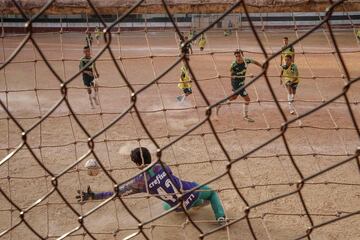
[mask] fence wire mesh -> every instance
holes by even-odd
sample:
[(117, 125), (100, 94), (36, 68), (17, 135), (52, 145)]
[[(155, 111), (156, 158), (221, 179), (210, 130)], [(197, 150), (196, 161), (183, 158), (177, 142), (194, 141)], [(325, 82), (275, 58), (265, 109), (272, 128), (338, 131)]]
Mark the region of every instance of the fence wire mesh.
[[(154, 227), (152, 223), (176, 210), (176, 207), (146, 220), (140, 219), (134, 212), (131, 206), (121, 195), (115, 194), (110, 198), (100, 203), (90, 210), (85, 212), (63, 193), (59, 183), (64, 178), (89, 156), (93, 156), (99, 164), (103, 172), (112, 183), (116, 192), (125, 181), (119, 182), (106, 167), (95, 149), (100, 142), (107, 143), (110, 139), (101, 140), (99, 136), (107, 134), (111, 127), (130, 114), (133, 120), (138, 119), (139, 124), (146, 135), (146, 138), (135, 137), (131, 140), (138, 141), (148, 138), (156, 148), (157, 159), (153, 164), (159, 163), (165, 169), (164, 165), (163, 152), (188, 136), (212, 134), (217, 145), (227, 161), (226, 170), (219, 173), (214, 170), (215, 166), (211, 163), (213, 176), (192, 191), (198, 191), (200, 187), (217, 181), (222, 178), (226, 177), (230, 179), (232, 186), (244, 207), (243, 216), (229, 220), (226, 225), (204, 230), (180, 204), (189, 222), (198, 232), (199, 238), (203, 239), (223, 229), (228, 229), (233, 225), (241, 221), (245, 221), (253, 239), (261, 239), (254, 228), (252, 213), (258, 208), (275, 201), (293, 196), (297, 196), (301, 203), (303, 214), (307, 221), (307, 230), (293, 239), (312, 239), (313, 232), (327, 225), (350, 218), (355, 220), (359, 218), (360, 209), (333, 216), (322, 222), (313, 221), (314, 216), (310, 213), (307, 200), (303, 193), (303, 189), (306, 184), (310, 184), (313, 179), (351, 162), (357, 166), (357, 174), (360, 174), (359, 147), (352, 152), (340, 155), (345, 158), (332, 165), (322, 169), (312, 174), (304, 174), (294, 156), (300, 156), (292, 153), (292, 148), (288, 141), (286, 134), (293, 124), (339, 100), (344, 99), (343, 105), (347, 110), (352, 125), (351, 130), (355, 131), (359, 141), (360, 132), (353, 107), (356, 103), (350, 101), (348, 93), (352, 86), (359, 81), (360, 77), (351, 77), (333, 32), (331, 22), (333, 12), (337, 8), (341, 8), (345, 1), (329, 1), (329, 6), (320, 22), (312, 27), (304, 34), (300, 35), (295, 24), (296, 39), (290, 45), (298, 44), (305, 51), (301, 45), (302, 41), (314, 32), (322, 29), (328, 40), (328, 44), (333, 47), (339, 70), (343, 73), (344, 85), (341, 92), (329, 99), (321, 98), (321, 104), (291, 119), (285, 114), (268, 73), (269, 62), (281, 54), (281, 50), (268, 54), (256, 28), (254, 27), (247, 8), (246, 1), (238, 1), (232, 4), (225, 12), (209, 25), (189, 39), (185, 39), (182, 32), (177, 25), (166, 1), (161, 1), (164, 11), (170, 20), (178, 38), (183, 43), (178, 58), (164, 71), (156, 76), (155, 70), (153, 79), (136, 90), (136, 85), (129, 80), (111, 44), (114, 40), (112, 32), (122, 32), (116, 27), (120, 23), (145, 1), (140, 0), (110, 24), (106, 23), (93, 4), (91, 0), (86, 0), (89, 7), (98, 20), (104, 35), (105, 46), (96, 54), (88, 64), (99, 61), (101, 56), (108, 54), (108, 60), (112, 61), (117, 73), (126, 84), (117, 87), (129, 89), (131, 95), (128, 107), (106, 125), (103, 120), (101, 130), (93, 134), (87, 129), (69, 101), (70, 84), (81, 74), (83, 70), (69, 77), (64, 78), (60, 76), (44, 53), (37, 41), (32, 30), (33, 23), (57, 2), (49, 1), (38, 13), (31, 17), (27, 15), (17, 1), (11, 1), (25, 22), (26, 35), (16, 49), (8, 58), (3, 60), (0, 70), (5, 71), (10, 64), (18, 63), (14, 59), (21, 53), (26, 45), (30, 43), (33, 47), (33, 51), (37, 53), (60, 86), (51, 90), (60, 91), (61, 97), (52, 107), (43, 114), (30, 126), (21, 125), (21, 118), (15, 116), (8, 105), (7, 98), (0, 100), (0, 104), (6, 115), (4, 119), (16, 125), (17, 130), (21, 132), (21, 140), (15, 148), (1, 149), (7, 151), (6, 155), (0, 162), (0, 167), (4, 167), (22, 150), (27, 149), (36, 162), (51, 180), (46, 193), (26, 207), (20, 207), (3, 184), (0, 188), (1, 195), (10, 206), (11, 212), (17, 212), (18, 218), (11, 219), (11, 225), (1, 229), (0, 237), (10, 236), (11, 232), (23, 225), (34, 235), (41, 239), (57, 238), (62, 239), (73, 236), (88, 236), (92, 239), (97, 239), (97, 235), (86, 224), (87, 218), (108, 205), (114, 200), (118, 200), (126, 211), (138, 224), (136, 229), (128, 229), (119, 227), (113, 234), (114, 239), (118, 231), (123, 230), (133, 231), (125, 239), (135, 238), (139, 235), (146, 239), (152, 239), (152, 233), (147, 232)], [(192, 42), (211, 29), (225, 17), (241, 6), (252, 32), (265, 60), (260, 73), (239, 90), (217, 102), (212, 104), (200, 83), (208, 79), (197, 79), (185, 51)], [(201, 121), (179, 135), (175, 136), (166, 144), (161, 144), (158, 139), (148, 128), (137, 102), (141, 93), (153, 86), (158, 86), (160, 80), (178, 65), (182, 60), (186, 65), (205, 105), (200, 107), (206, 108), (205, 116), (198, 116)], [(279, 132), (267, 140), (240, 155), (233, 158), (219, 135), (227, 132), (218, 130), (215, 126), (211, 117), (217, 105), (224, 104), (234, 95), (243, 89), (254, 85), (260, 79), (264, 79), (271, 96), (270, 101), (275, 103), (277, 112), (281, 115), (282, 121), (281, 128)], [(282, 140), (286, 150), (285, 156), (289, 157), (292, 166), (296, 171), (298, 181), (290, 183), (295, 187), (290, 191), (262, 201), (251, 203), (236, 182), (232, 169), (234, 164), (250, 159), (252, 154), (277, 140)], [(35, 147), (31, 144), (30, 134), (48, 119), (55, 118), (51, 115), (64, 104), (70, 113), (68, 117), (80, 128), (82, 133), (87, 137), (87, 152), (81, 156), (77, 156), (75, 161), (59, 172), (45, 165), (38, 153), (42, 149), (55, 146), (42, 145)], [(54, 194), (58, 194), (63, 202), (62, 204), (71, 211), (78, 222), (76, 227), (63, 233), (59, 236), (44, 235), (40, 230), (35, 228), (32, 223), (27, 217), (34, 208), (48, 204), (47, 200)], [(152, 60), (154, 56), (146, 34), (145, 35), (150, 54), (143, 57)], [(197, 134), (197, 130), (207, 124), (209, 128), (208, 132)], [(312, 73), (310, 63), (306, 60), (312, 79), (322, 78)], [(260, 156), (261, 158), (280, 157), (281, 154)], [(182, 190), (178, 188), (181, 203), (185, 194)], [(265, 44), (270, 40), (262, 28)], [(272, 130), (270, 126), (252, 130)], [(165, 112), (166, 108), (147, 112)], [(208, 53), (215, 65), (214, 54)], [(2, 39), (6, 38), (6, 32), (2, 31)], [(9, 94), (6, 86), (2, 93)], [(318, 85), (315, 82), (315, 87), (321, 95)], [(34, 91), (33, 89), (24, 89), (19, 91)], [(64, 77), (67, 71), (63, 64)], [(39, 87), (35, 91), (47, 89)], [(6, 180), (10, 181), (11, 177), (7, 175)], [(229, 131), (235, 131), (240, 129), (233, 128)], [(83, 230), (84, 234), (79, 234), (79, 230)], [(7, 132), (11, 131), (8, 123)], [(315, 155), (312, 153), (301, 156)], [(222, 187), (219, 192), (227, 189)], [(47, 222), (48, 230), (51, 223)], [(359, 188), (359, 183), (353, 185)], [(62, 55), (62, 62), (66, 61)], [(110, 146), (106, 145), (106, 152)], [(182, 164), (176, 162), (174, 166)], [(340, 156), (336, 154), (331, 157)]]

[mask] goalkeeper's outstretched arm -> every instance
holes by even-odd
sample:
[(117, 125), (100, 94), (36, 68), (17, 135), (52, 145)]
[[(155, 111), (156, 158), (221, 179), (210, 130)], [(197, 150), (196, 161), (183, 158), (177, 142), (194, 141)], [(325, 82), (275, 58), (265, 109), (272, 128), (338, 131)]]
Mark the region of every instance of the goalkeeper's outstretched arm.
[[(125, 196), (142, 192), (144, 192), (144, 182), (138, 179), (139, 178), (135, 178), (123, 184), (118, 187), (118, 194), (121, 196)], [(93, 192), (90, 187), (89, 185), (86, 192), (84, 192), (78, 191), (78, 195), (75, 197), (77, 198), (79, 202), (84, 202), (90, 200), (99, 200), (106, 199), (111, 197), (116, 193), (112, 191), (106, 192)]]

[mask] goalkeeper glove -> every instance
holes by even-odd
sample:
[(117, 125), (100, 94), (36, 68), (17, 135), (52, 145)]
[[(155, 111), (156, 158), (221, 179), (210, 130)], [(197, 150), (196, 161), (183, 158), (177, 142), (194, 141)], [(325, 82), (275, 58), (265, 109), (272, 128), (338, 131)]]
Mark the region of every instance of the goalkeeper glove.
[(76, 198), (79, 203), (87, 202), (86, 201), (90, 199), (91, 200), (95, 198), (95, 194), (91, 189), (89, 185), (87, 188), (87, 192), (85, 192), (78, 190), (78, 196), (77, 194)]

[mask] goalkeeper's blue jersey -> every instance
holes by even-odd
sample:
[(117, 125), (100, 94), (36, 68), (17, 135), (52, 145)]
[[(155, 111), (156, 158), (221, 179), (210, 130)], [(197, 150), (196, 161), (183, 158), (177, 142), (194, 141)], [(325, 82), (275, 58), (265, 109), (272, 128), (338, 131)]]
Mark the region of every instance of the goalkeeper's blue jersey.
[[(178, 198), (180, 192), (176, 189), (180, 189), (181, 193), (185, 193), (184, 198), (183, 205), (188, 210), (192, 205), (199, 197), (199, 192), (195, 191), (187, 194), (186, 192), (199, 185), (195, 182), (192, 182), (180, 180), (178, 177), (174, 176), (170, 168), (165, 165), (166, 172), (160, 164), (156, 164), (150, 168), (143, 174), (136, 176), (133, 182), (132, 187), (136, 187), (138, 190), (138, 192), (148, 192), (153, 195), (169, 204), (172, 207), (176, 205), (180, 202)], [(146, 180), (145, 182), (144, 176), (146, 176)]]

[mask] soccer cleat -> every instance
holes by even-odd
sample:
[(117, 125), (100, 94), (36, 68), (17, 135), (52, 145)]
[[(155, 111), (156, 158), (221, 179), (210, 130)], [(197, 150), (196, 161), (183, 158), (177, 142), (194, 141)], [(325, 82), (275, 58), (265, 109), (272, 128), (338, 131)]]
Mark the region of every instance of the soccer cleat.
[(177, 101), (181, 103), (182, 102), (184, 101), (186, 96), (185, 95), (181, 95), (176, 97)]
[(227, 223), (227, 221), (225, 217), (219, 217), (217, 220), (218, 224), (221, 226), (225, 226)]
[(295, 114), (295, 111), (294, 110), (290, 110), (290, 114), (293, 115)]
[(244, 116), (243, 119), (248, 122), (254, 122), (256, 121), (251, 118), (247, 116)]

